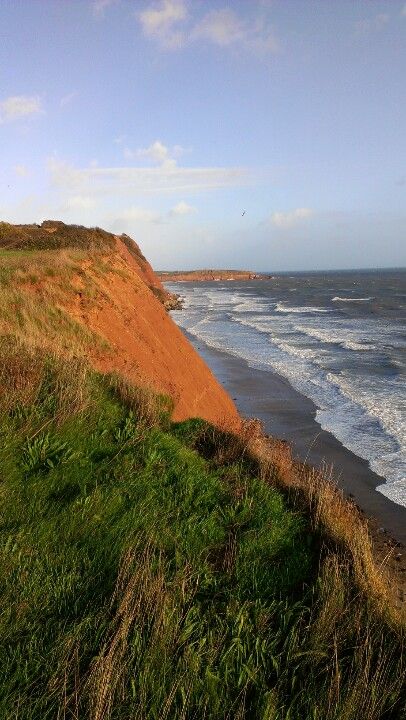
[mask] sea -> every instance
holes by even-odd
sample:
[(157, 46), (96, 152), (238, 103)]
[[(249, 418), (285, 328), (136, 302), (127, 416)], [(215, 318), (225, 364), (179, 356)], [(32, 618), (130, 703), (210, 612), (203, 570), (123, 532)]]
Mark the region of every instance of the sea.
[(276, 373), (288, 380), (294, 389), (313, 401), (317, 409), (316, 420), (323, 429), (329, 431), (347, 448), (368, 462), (372, 470), (383, 478), (377, 490), (395, 503), (406, 506), (406, 269), (287, 273), (270, 275), (267, 280), (165, 283), (167, 289), (183, 297), (183, 308), (172, 313), (177, 324), (189, 333), (213, 348), (244, 359), (251, 367)]

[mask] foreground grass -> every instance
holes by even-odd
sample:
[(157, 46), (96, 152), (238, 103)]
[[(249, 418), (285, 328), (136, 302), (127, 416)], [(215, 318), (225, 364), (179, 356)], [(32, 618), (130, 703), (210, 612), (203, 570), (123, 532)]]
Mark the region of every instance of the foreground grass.
[(404, 718), (402, 631), (385, 620), (359, 591), (344, 555), (322, 547), (322, 539), (311, 529), (305, 513), (290, 509), (278, 490), (258, 480), (256, 468), (235, 439), (217, 434), (200, 420), (171, 425), (167, 400), (128, 385), (117, 377), (92, 374), (80, 360), (62, 361), (5, 340), (0, 347), (1, 436), (0, 462), (1, 514), (0, 717), (7, 719), (42, 720), (57, 718), (131, 720), (135, 718), (260, 718), (264, 720), (307, 720), (396, 719)]

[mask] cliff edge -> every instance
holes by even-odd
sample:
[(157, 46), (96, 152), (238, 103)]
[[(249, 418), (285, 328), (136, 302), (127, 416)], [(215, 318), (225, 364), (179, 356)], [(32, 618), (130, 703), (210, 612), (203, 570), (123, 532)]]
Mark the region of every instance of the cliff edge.
[[(174, 401), (174, 421), (197, 416), (229, 429), (237, 429), (240, 422), (235, 406), (204, 363), (166, 312), (165, 306), (171, 303), (171, 297), (165, 290), (136, 243), (127, 235), (117, 236), (100, 229), (68, 225), (58, 221), (46, 221), (40, 225), (12, 225), (0, 222), (0, 253), (3, 284), (2, 290), (3, 299), (0, 317), (0, 334), (28, 335), (33, 343), (58, 347), (61, 352), (84, 353), (97, 370), (115, 371), (132, 381), (140, 382), (171, 396)], [(18, 317), (13, 309), (17, 306), (23, 309)]]

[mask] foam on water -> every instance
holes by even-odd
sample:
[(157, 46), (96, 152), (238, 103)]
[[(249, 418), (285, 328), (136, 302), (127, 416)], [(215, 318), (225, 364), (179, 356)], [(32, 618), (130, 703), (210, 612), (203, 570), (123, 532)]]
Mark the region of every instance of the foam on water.
[(359, 328), (352, 329), (335, 325), (333, 328), (327, 330), (319, 327), (310, 326), (301, 324), (303, 325), (295, 325), (296, 330), (303, 333), (324, 343), (336, 344), (350, 350), (359, 351), (368, 351), (376, 349), (376, 346), (369, 340), (364, 339), (365, 333), (365, 328), (362, 328), (361, 333)]
[(355, 298), (344, 298), (337, 296), (332, 298), (332, 302), (366, 302), (370, 301), (374, 299), (373, 297)]
[[(273, 297), (272, 286), (260, 296), (252, 289), (202, 286), (181, 288), (185, 301), (183, 309), (173, 313), (180, 325), (215, 349), (222, 350), (246, 360), (250, 366), (264, 370), (271, 369), (287, 379), (295, 389), (312, 400), (316, 406), (316, 419), (324, 430), (329, 431), (349, 449), (369, 462), (372, 469), (388, 481), (377, 487), (379, 491), (395, 502), (406, 505), (406, 403), (404, 378), (395, 369), (404, 350), (404, 342), (398, 328), (389, 322), (369, 317), (349, 318), (340, 311), (306, 304), (291, 307)], [(393, 375), (379, 374), (382, 363), (392, 361)], [(372, 298), (360, 298), (352, 300), (363, 302)], [(332, 299), (337, 302), (339, 295)]]
[(287, 306), (283, 303), (280, 302), (276, 304), (275, 310), (278, 312), (287, 313), (298, 313), (302, 314), (307, 313), (322, 313), (322, 314), (331, 312), (330, 310), (312, 306), (308, 307), (304, 306), (301, 307)]

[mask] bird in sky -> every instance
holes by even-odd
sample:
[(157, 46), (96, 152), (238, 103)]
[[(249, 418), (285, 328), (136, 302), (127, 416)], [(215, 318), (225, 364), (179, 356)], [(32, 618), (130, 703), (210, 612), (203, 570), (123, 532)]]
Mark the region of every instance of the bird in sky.
[(244, 216), (246, 211), (244, 210), (242, 214), (242, 216)]

